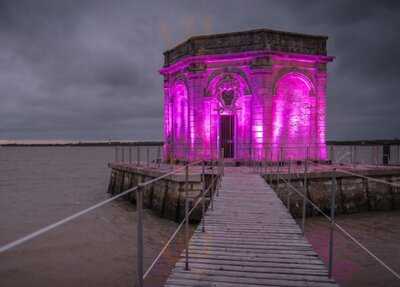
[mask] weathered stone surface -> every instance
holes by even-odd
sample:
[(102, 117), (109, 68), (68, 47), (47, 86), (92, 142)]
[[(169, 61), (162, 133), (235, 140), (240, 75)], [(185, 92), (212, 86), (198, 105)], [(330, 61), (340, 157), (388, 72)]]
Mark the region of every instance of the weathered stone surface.
[[(143, 199), (143, 206), (152, 210), (160, 216), (179, 222), (184, 218), (185, 204), (185, 177), (181, 174), (164, 178), (152, 184), (145, 189)], [(120, 193), (130, 188), (138, 185), (139, 183), (148, 181), (163, 175), (163, 171), (125, 164), (110, 164), (111, 172), (110, 180), (108, 188), (108, 192), (113, 195)], [(188, 187), (189, 209), (193, 206), (201, 194), (202, 186), (199, 176), (190, 176)], [(201, 217), (201, 206), (199, 205), (193, 212), (190, 218), (193, 221), (199, 221)], [(132, 192), (124, 198), (131, 201), (136, 204), (136, 192)], [(211, 175), (206, 175), (206, 188), (211, 184)]]
[(326, 55), (326, 41), (328, 37), (324, 36), (303, 34), (265, 29), (259, 29), (247, 31), (199, 36), (192, 37), (168, 51), (164, 53), (165, 60), (164, 65), (167, 66), (187, 56), (194, 56), (216, 54), (223, 54), (265, 50), (270, 51), (296, 53), (316, 55)]
[[(383, 183), (379, 183), (372, 181), (368, 181), (359, 177), (351, 176), (337, 176), (336, 209), (336, 214), (347, 214), (368, 211), (385, 211), (389, 210), (400, 209), (400, 189)], [(308, 181), (308, 197), (313, 202), (323, 211), (329, 215), (331, 206), (331, 190), (332, 186), (330, 173), (310, 174)], [(394, 171), (384, 172), (377, 170), (368, 172), (367, 176), (391, 182), (400, 182), (400, 171)], [(296, 217), (301, 217), (302, 213), (302, 197), (292, 191), (290, 198), (290, 209), (292, 214)], [(271, 184), (283, 202), (287, 205), (288, 192), (290, 191), (282, 181), (277, 189), (276, 180), (276, 176), (272, 176), (272, 180)], [(303, 179), (291, 179), (291, 184), (300, 191), (304, 192)], [(316, 215), (320, 215), (316, 210), (308, 206), (307, 211), (307, 216)], [(265, 175), (264, 179), (269, 179)]]

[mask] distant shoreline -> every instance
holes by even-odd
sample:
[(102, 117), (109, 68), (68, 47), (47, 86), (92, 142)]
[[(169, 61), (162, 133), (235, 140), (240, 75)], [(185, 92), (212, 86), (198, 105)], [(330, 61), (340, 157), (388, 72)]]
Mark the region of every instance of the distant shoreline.
[[(112, 141), (86, 142), (82, 141), (74, 142), (26, 142), (0, 142), (0, 147), (33, 147), (37, 146), (41, 147), (62, 146), (163, 146), (164, 142), (162, 141)], [(367, 145), (400, 145), (400, 139), (394, 139), (386, 140), (362, 140), (342, 141), (338, 141), (332, 140), (325, 143), (328, 145)]]
[(80, 142), (53, 143), (0, 143), (0, 147), (33, 147), (37, 146), (40, 147), (63, 146), (119, 146), (161, 146), (163, 145), (163, 141), (131, 141), (133, 142), (125, 141), (111, 141), (107, 142)]

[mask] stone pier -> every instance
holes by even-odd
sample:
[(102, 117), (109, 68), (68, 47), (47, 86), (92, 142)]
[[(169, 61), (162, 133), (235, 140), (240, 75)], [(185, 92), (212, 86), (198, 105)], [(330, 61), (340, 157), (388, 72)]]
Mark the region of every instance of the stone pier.
[[(145, 189), (144, 196), (144, 207), (151, 209), (161, 217), (167, 218), (179, 222), (184, 218), (185, 190), (185, 179), (184, 168), (177, 173), (164, 178), (152, 184)], [(115, 195), (124, 191), (141, 183), (154, 179), (172, 171), (170, 167), (166, 168), (124, 163), (110, 163), (111, 173), (108, 189), (108, 193)], [(190, 168), (190, 173), (188, 183), (188, 190), (190, 207), (194, 204), (201, 194), (202, 189), (201, 176), (201, 166), (195, 166)], [(211, 184), (213, 176), (208, 166), (205, 174), (206, 189)], [(201, 216), (201, 208), (197, 208), (192, 214), (190, 219), (194, 221), (200, 220)], [(136, 193), (132, 192), (124, 198), (136, 204)], [(206, 204), (209, 200), (210, 194), (206, 194)], [(175, 166), (176, 169), (182, 168), (182, 166)], [(214, 187), (209, 190), (214, 190)]]
[[(368, 211), (386, 211), (400, 209), (400, 189), (386, 184), (339, 172), (335, 172), (337, 181), (336, 202), (336, 210), (337, 214), (347, 214)], [(335, 166), (320, 166), (318, 167), (311, 167), (307, 182), (307, 197), (324, 211), (329, 214), (333, 172), (332, 170)], [(400, 167), (366, 166), (357, 165), (353, 170), (349, 165), (345, 169), (357, 174), (395, 183), (400, 183)], [(276, 174), (272, 170), (268, 175), (264, 173), (264, 178), (271, 184), (283, 202), (287, 205), (288, 192), (290, 190), (281, 179), (278, 188)], [(289, 180), (294, 187), (303, 193), (304, 190), (304, 182), (302, 173), (294, 173), (289, 177), (287, 166), (280, 172), (282, 178)], [(290, 198), (290, 209), (293, 216), (299, 218), (302, 214), (302, 198), (292, 190)], [(307, 216), (317, 215), (317, 211), (308, 205)], [(338, 168), (344, 168), (341, 166), (336, 166)]]

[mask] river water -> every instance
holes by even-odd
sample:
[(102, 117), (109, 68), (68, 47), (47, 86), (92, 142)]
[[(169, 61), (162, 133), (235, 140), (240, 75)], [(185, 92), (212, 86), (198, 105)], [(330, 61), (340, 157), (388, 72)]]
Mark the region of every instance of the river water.
[[(32, 241), (0, 255), (0, 286), (133, 286), (135, 278), (136, 238), (135, 228), (136, 215), (134, 206), (122, 200), (109, 204)], [(24, 235), (109, 197), (106, 192), (109, 176), (108, 162), (114, 159), (114, 147), (0, 147), (0, 246)], [(338, 217), (338, 221), (354, 233), (354, 235), (391, 265), (399, 272), (400, 262), (400, 212), (386, 212), (351, 215)], [(380, 267), (362, 251), (341, 236), (335, 236), (335, 261), (334, 276), (344, 286), (400, 286), (390, 274)], [(177, 226), (174, 222), (159, 218), (147, 209), (144, 216), (145, 240), (145, 265), (149, 265)], [(307, 236), (326, 263), (327, 254), (327, 240), (329, 236), (327, 225), (321, 218), (312, 218), (307, 221)], [(161, 279), (168, 271), (174, 263), (174, 252), (167, 252), (172, 260), (166, 260), (160, 268)], [(156, 286), (159, 281), (154, 280), (148, 286)], [(181, 245), (177, 244), (175, 254), (181, 250)]]

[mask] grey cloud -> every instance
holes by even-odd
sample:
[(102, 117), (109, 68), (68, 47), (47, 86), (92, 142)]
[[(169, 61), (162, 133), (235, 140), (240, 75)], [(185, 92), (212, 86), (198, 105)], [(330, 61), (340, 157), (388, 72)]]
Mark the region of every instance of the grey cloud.
[(192, 35), (233, 31), (264, 27), (297, 32), (324, 34), (329, 36), (329, 54), (336, 56), (336, 60), (329, 66), (328, 139), (386, 138), (399, 137), (400, 117), (397, 111), (400, 104), (400, 98), (397, 94), (400, 62), (397, 53), (400, 47), (400, 38), (396, 29), (400, 26), (399, 5), (394, 1), (171, 1), (102, 1), (62, 1), (48, 0), (24, 1), (2, 0), (0, 7), (0, 138), (46, 138), (91, 139), (116, 138), (139, 139), (162, 138), (162, 79), (157, 73), (162, 64), (162, 52)]

